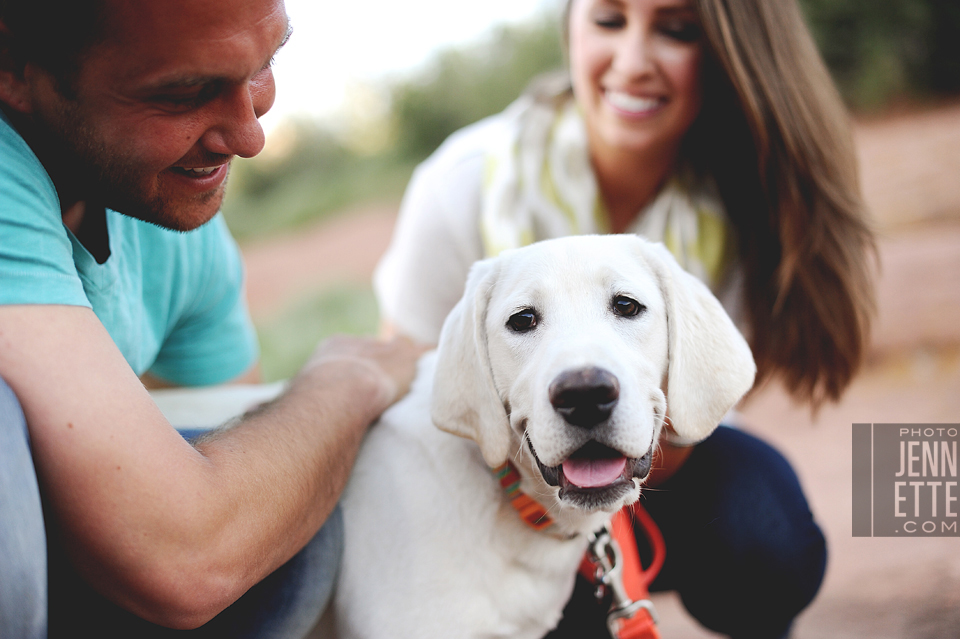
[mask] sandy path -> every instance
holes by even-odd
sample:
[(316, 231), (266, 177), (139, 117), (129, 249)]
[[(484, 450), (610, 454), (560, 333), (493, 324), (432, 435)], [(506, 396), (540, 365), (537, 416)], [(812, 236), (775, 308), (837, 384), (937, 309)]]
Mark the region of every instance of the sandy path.
[[(838, 405), (826, 407), (815, 421), (806, 409), (795, 406), (775, 384), (759, 392), (744, 410), (749, 427), (777, 445), (795, 464), (816, 515), (828, 538), (832, 558), (821, 594), (797, 623), (794, 639), (924, 639), (960, 637), (960, 539), (852, 538), (851, 533), (851, 424), (855, 422), (960, 422), (960, 205), (960, 104), (931, 111), (857, 125), (855, 130), (865, 196), (879, 232), (879, 254), (884, 267), (878, 281), (878, 314), (869, 366)], [(368, 208), (293, 235), (245, 246), (251, 308), (256, 318), (268, 318), (296, 297), (337, 282), (368, 282), (377, 259), (388, 243), (396, 209), (383, 206)], [(701, 629), (687, 617), (674, 596), (657, 596), (665, 639), (691, 639), (716, 636)]]
[(330, 221), (300, 230), (293, 234), (277, 236), (264, 241), (247, 243), (242, 247), (247, 269), (247, 291), (251, 312), (256, 320), (266, 319), (283, 310), (286, 304), (298, 299), (307, 293), (332, 285), (349, 283), (368, 284), (378, 259), (389, 243), (396, 216), (396, 205), (363, 207), (343, 214)]

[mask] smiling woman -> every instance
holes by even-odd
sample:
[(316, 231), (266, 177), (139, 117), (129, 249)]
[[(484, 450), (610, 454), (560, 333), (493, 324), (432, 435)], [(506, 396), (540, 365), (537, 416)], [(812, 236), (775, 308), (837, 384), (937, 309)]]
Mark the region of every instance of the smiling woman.
[(570, 5), (569, 20), (570, 73), (574, 92), (588, 130), (591, 154), (614, 232), (622, 232), (636, 216), (637, 210), (652, 197), (676, 163), (681, 141), (699, 114), (702, 102), (701, 75), (703, 52), (699, 21), (695, 8), (688, 0), (642, 3), (605, 0), (601, 2), (577, 2)]

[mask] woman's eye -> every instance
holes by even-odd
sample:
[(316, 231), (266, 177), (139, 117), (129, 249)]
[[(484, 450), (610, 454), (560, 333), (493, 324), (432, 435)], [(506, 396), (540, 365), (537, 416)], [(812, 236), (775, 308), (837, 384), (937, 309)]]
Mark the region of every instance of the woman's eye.
[(618, 29), (622, 27), (626, 24), (626, 19), (621, 13), (615, 12), (600, 12), (595, 14), (592, 19), (594, 24), (604, 29)]
[(531, 309), (524, 309), (514, 314), (508, 319), (507, 326), (512, 330), (519, 333), (530, 331), (538, 325), (539, 318), (536, 312)]
[(634, 317), (646, 310), (646, 307), (635, 300), (625, 296), (616, 296), (613, 300), (612, 305), (613, 311), (617, 314), (623, 317)]
[(701, 36), (701, 31), (698, 23), (690, 20), (669, 20), (662, 23), (659, 28), (660, 32), (668, 37), (677, 41), (686, 43), (698, 41)]

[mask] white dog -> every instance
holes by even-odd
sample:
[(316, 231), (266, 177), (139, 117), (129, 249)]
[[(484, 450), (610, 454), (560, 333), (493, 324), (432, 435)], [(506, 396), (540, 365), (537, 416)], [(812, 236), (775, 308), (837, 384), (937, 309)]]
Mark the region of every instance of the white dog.
[[(705, 438), (753, 383), (755, 368), (750, 349), (720, 305), (703, 284), (683, 271), (664, 248), (633, 236), (579, 236), (543, 242), (477, 263), (470, 273), (463, 298), (445, 321), (437, 353), (425, 356), (410, 395), (385, 413), (366, 439), (342, 502), (345, 516), (345, 552), (329, 623), (340, 637), (379, 638), (540, 637), (557, 625), (591, 532), (601, 527), (618, 509), (637, 500), (667, 413), (675, 435), (692, 442)], [(510, 459), (520, 473), (522, 490), (545, 506), (554, 524), (541, 532), (526, 525), (507, 499), (491, 470)]]

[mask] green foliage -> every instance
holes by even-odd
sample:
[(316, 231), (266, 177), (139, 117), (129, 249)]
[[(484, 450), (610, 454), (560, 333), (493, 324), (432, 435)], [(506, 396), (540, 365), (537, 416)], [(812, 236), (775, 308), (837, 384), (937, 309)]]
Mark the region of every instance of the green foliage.
[(900, 97), (922, 97), (960, 92), (960, 3), (956, 0), (800, 0), (818, 45), (842, 93), (853, 108), (861, 110), (875, 110)]
[(318, 342), (336, 333), (371, 335), (376, 334), (378, 319), (377, 305), (372, 290), (368, 287), (356, 288), (339, 288), (318, 293), (299, 302), (276, 319), (257, 326), (261, 349), (261, 371), (264, 381), (270, 382), (289, 378), (302, 367)]
[(563, 64), (559, 19), (552, 13), (524, 25), (501, 27), (487, 40), (469, 47), (450, 49), (441, 53), (429, 67), (407, 81), (394, 84), (391, 91), (393, 111), (399, 133), (399, 152), (411, 158), (425, 158), (449, 135), (460, 128), (500, 111), (517, 98), (533, 77), (541, 73), (562, 68)]

